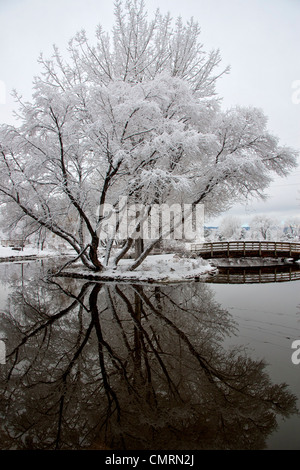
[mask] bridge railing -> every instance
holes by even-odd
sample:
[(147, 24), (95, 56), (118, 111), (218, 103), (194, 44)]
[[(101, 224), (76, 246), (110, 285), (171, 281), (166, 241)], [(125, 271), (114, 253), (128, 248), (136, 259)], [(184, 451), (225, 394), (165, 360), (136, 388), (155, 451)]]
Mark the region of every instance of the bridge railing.
[(300, 243), (292, 242), (283, 242), (261, 241), (231, 241), (227, 242), (206, 242), (198, 244), (191, 244), (191, 251), (195, 251), (201, 253), (211, 253), (211, 254), (219, 252), (227, 252), (227, 254), (231, 252), (236, 252), (236, 251), (244, 253), (251, 251), (254, 251), (260, 253), (264, 251), (270, 251), (276, 255), (278, 251), (279, 252), (290, 252), (288, 253), (296, 252), (300, 252)]

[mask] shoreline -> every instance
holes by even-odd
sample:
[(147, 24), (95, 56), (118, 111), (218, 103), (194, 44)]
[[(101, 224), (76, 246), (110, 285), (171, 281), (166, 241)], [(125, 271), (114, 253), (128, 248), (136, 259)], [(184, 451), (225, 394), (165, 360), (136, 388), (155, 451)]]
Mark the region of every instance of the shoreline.
[(68, 266), (64, 270), (53, 273), (53, 277), (60, 277), (79, 278), (105, 282), (124, 282), (147, 283), (175, 283), (187, 281), (204, 279), (204, 278), (215, 274), (219, 271), (204, 259), (200, 258), (196, 259), (177, 255), (177, 254), (162, 254), (158, 255), (149, 255), (147, 259), (134, 271), (130, 271), (132, 260), (128, 259), (124, 259), (120, 261), (117, 268), (110, 266), (105, 267), (103, 271), (97, 272), (92, 272), (78, 263)]
[[(290, 263), (272, 259), (246, 259), (242, 258), (236, 259), (215, 259), (205, 260), (201, 258), (194, 258), (174, 253), (160, 254), (149, 255), (147, 259), (135, 271), (130, 271), (131, 259), (122, 259), (117, 268), (110, 266), (105, 267), (104, 271), (94, 272), (85, 267), (78, 261), (70, 264), (60, 271), (61, 267), (59, 261), (56, 268), (49, 269), (49, 277), (61, 277), (79, 279), (84, 279), (99, 282), (106, 282), (154, 284), (165, 284), (196, 281), (197, 282), (204, 281), (218, 274), (219, 270), (223, 268), (248, 268), (284, 265), (288, 265)], [(60, 253), (50, 250), (41, 251), (33, 250), (26, 250), (15, 254), (12, 249), (0, 249), (0, 263), (9, 263), (44, 260), (54, 258), (68, 258), (73, 256), (73, 253)]]
[(136, 277), (127, 273), (119, 273), (111, 274), (103, 272), (104, 273), (92, 273), (88, 270), (84, 272), (81, 270), (63, 271), (57, 274), (52, 274), (52, 277), (57, 278), (61, 277), (79, 279), (83, 279), (100, 282), (120, 283), (149, 284), (173, 284), (178, 283), (204, 280), (208, 277), (214, 276), (218, 273), (218, 269), (213, 267), (205, 272), (204, 271), (192, 273), (181, 276), (170, 276), (166, 275), (161, 277), (156, 277), (150, 274), (146, 276), (136, 272)]

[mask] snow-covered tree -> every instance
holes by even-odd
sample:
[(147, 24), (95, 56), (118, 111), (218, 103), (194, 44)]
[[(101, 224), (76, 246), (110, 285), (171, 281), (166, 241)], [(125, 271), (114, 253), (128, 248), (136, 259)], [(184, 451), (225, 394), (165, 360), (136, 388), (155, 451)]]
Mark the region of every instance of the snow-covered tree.
[(242, 231), (242, 225), (241, 221), (239, 217), (233, 216), (227, 216), (222, 219), (218, 229), (218, 232), (222, 239), (227, 240), (225, 241), (233, 240), (237, 240), (241, 239)]
[[(88, 268), (102, 271), (103, 265), (98, 256), (98, 249), (108, 215), (104, 211), (105, 203), (109, 203), (116, 215), (122, 209), (119, 205), (120, 196), (126, 196), (128, 202), (143, 204), (148, 208), (144, 216), (149, 216), (152, 205), (172, 202), (189, 203), (194, 207), (202, 202), (208, 215), (220, 213), (234, 202), (250, 195), (264, 197), (263, 192), (275, 174), (285, 176), (296, 164), (296, 151), (280, 146), (277, 139), (268, 132), (266, 118), (261, 110), (250, 108), (237, 108), (223, 111), (216, 93), (216, 80), (229, 69), (220, 70), (220, 54), (218, 50), (206, 53), (199, 41), (200, 27), (193, 19), (185, 24), (179, 17), (174, 24), (169, 14), (163, 16), (158, 10), (152, 20), (148, 20), (143, 0), (115, 1), (115, 23), (111, 36), (99, 26), (96, 33), (96, 44), (91, 44), (82, 30), (69, 43), (67, 60), (54, 46), (54, 54), (50, 60), (40, 57), (42, 72), (34, 81), (34, 91), (31, 103), (25, 102), (18, 95), (20, 126), (2, 125), (0, 129), (0, 188), (1, 200), (18, 220), (25, 219), (53, 233), (70, 244)], [(139, 259), (132, 265), (132, 269), (139, 265), (162, 235), (141, 247)], [(136, 223), (115, 263), (132, 245), (140, 225)]]
[(251, 220), (250, 225), (250, 238), (257, 240), (277, 240), (278, 233), (280, 229), (280, 224), (276, 219), (266, 215), (257, 215)]
[(296, 241), (300, 240), (300, 218), (298, 217), (292, 217), (285, 221), (284, 228), (284, 234), (287, 239)]

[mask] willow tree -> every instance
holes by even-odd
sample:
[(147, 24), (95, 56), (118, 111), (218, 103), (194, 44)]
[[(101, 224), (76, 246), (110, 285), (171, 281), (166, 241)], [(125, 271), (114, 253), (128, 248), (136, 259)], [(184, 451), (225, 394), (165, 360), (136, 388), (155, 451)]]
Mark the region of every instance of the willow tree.
[[(223, 112), (216, 91), (216, 82), (229, 68), (221, 69), (219, 49), (206, 53), (200, 41), (200, 27), (193, 19), (184, 24), (180, 17), (174, 22), (169, 14), (163, 16), (158, 10), (149, 21), (143, 1), (131, 0), (124, 3), (118, 0), (115, 4), (115, 23), (111, 33), (106, 33), (99, 25), (94, 43), (89, 41), (84, 31), (79, 32), (69, 43), (66, 54), (62, 54), (56, 47), (50, 60), (40, 56), (41, 74), (34, 78), (32, 102), (23, 102), (19, 95), (19, 126), (2, 125), (0, 129), (1, 180), (0, 185), (1, 201), (13, 222), (30, 231), (41, 229), (53, 233), (70, 244), (88, 268), (99, 271), (104, 267), (98, 256), (99, 241), (103, 236), (106, 214), (103, 209), (108, 202), (116, 213), (121, 210), (119, 203), (120, 196), (125, 196), (129, 202), (144, 204), (150, 209), (155, 204), (184, 201), (194, 205), (204, 203), (206, 214), (219, 213), (237, 200), (253, 194), (263, 198), (263, 192), (272, 179), (272, 174), (286, 175), (296, 164), (296, 152), (288, 148), (280, 147), (277, 139), (268, 132), (266, 118), (261, 110), (240, 107)], [(143, 260), (157, 240), (151, 240), (132, 269)], [(127, 241), (127, 247), (131, 246), (135, 233), (140, 227), (137, 223)]]

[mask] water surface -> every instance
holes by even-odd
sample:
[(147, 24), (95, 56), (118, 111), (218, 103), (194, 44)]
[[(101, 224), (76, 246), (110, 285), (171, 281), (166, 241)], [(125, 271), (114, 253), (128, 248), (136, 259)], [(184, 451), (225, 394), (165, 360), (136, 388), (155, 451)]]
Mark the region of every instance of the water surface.
[(194, 282), (171, 285), (104, 284), (81, 280), (58, 278), (52, 283), (46, 277), (51, 261), (0, 265), (1, 322), (0, 331), (6, 346), (6, 363), (0, 366), (0, 407), (1, 425), (0, 444), (2, 449), (163, 449), (167, 450), (210, 449), (299, 449), (300, 419), (296, 413), (300, 394), (299, 367), (291, 362), (291, 344), (293, 339), (300, 339), (299, 318), (299, 281), (255, 284), (229, 284)]

